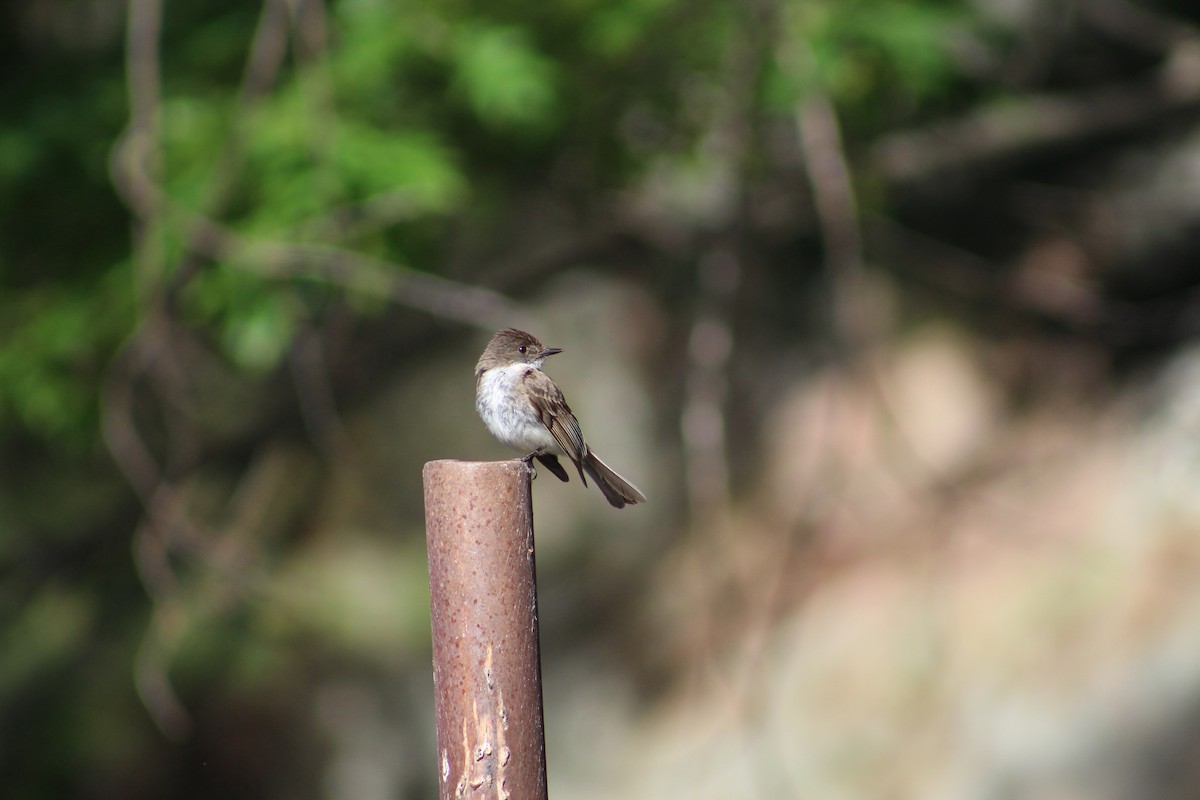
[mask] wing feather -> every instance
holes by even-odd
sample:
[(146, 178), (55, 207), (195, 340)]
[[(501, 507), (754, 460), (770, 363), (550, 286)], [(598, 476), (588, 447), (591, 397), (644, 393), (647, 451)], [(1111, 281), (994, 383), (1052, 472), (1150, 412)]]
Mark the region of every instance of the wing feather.
[(586, 480), (582, 467), (582, 461), (588, 451), (578, 422), (558, 387), (548, 375), (538, 369), (531, 369), (526, 371), (523, 379), (531, 402), (541, 421), (551, 433), (558, 444), (579, 470), (581, 480), (586, 486)]

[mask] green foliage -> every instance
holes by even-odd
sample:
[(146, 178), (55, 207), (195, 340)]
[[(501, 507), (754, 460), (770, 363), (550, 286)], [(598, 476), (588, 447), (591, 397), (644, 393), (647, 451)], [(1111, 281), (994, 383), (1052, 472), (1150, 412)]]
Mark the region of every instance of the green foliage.
[(0, 182), (10, 184), (24, 180), (38, 169), (43, 150), (38, 139), (22, 131), (9, 129), (11, 130), (0, 130)]
[(93, 624), (95, 609), (91, 601), (77, 589), (58, 585), (43, 586), (28, 604), (14, 626), (5, 631), (6, 657), (0, 661), (0, 700), (7, 699), (3, 696), (30, 680), (79, 647), (86, 634), (87, 628)]
[(161, 109), (161, 123), (165, 182), (168, 192), (174, 201), (189, 209), (199, 210), (212, 181), (214, 163), (219, 155), (223, 133), (229, 124), (229, 113), (222, 103), (209, 99), (181, 94), (164, 98)]
[(638, 45), (643, 43), (648, 32), (656, 28), (677, 3), (673, 0), (639, 0), (632, 2), (599, 3), (589, 10), (589, 22), (586, 32), (586, 41), (590, 50), (606, 58), (616, 59), (631, 53)]
[(462, 201), (466, 181), (456, 165), (454, 153), (431, 132), (399, 130), (389, 133), (355, 120), (346, 120), (336, 128), (333, 161), (343, 176), (347, 187), (354, 196), (365, 198), (378, 194), (398, 192), (403, 194), (416, 213), (435, 213), (451, 211)]
[(790, 3), (785, 12), (785, 36), (781, 52), (794, 57), (777, 62), (768, 77), (767, 99), (775, 108), (790, 108), (806, 91), (816, 88), (828, 93), (843, 112), (847, 127), (860, 135), (871, 135), (896, 122), (898, 113), (913, 119), (923, 105), (936, 101), (961, 83), (961, 74), (950, 49), (955, 37), (968, 35), (974, 23), (961, 3), (951, 0), (855, 0), (839, 3), (819, 1)]
[(453, 49), (454, 59), (454, 85), (467, 99), (469, 106), (485, 126), (500, 130), (513, 129), (519, 132), (539, 133), (547, 131), (556, 122), (556, 65), (533, 48), (526, 33), (518, 28), (475, 25), (461, 28), (455, 32)]
[[(504, 191), (553, 158), (559, 145), (575, 141), (592, 150), (602, 180), (618, 179), (653, 155), (641, 145), (631, 152), (616, 123), (634, 107), (668, 119), (680, 106), (681, 87), (713, 78), (739, 25), (738, 16), (718, 6), (683, 9), (671, 0), (629, 0), (615, 5), (580, 1), (555, 8), (498, 11), (490, 5), (397, 4), (372, 0), (351, 0), (328, 8), (328, 51), (298, 56), (295, 44), (267, 92), (247, 104), (238, 89), (257, 21), (244, 4), (217, 4), (206, 12), (167, 3), (162, 72), (160, 175), (167, 202), (158, 225), (161, 257), (138, 261), (142, 290), (163, 286), (187, 254), (189, 214), (204, 214), (250, 240), (307, 241), (364, 248), (372, 255), (436, 273), (436, 241), (443, 217), (502, 210)], [(83, 280), (19, 297), (4, 315), (5, 342), (0, 345), (0, 415), (43, 435), (81, 439), (95, 422), (95, 380), (120, 341), (138, 326), (137, 309), (130, 300), (126, 226), (114, 226), (73, 267)], [(261, 373), (279, 365), (305, 304), (295, 283), (256, 265), (232, 262), (205, 265), (183, 290), (190, 321), (237, 366)], [(75, 124), (77, 104), (41, 100), (16, 113), (16, 127), (0, 130), (0, 173), (15, 184), (36, 179), (64, 147), (94, 166), (84, 174), (91, 192), (102, 190), (110, 175), (104, 167), (113, 138), (97, 139)], [(899, 25), (877, 43), (863, 23), (845, 22), (831, 5), (820, 15), (814, 38), (834, 42), (864, 39), (859, 51), (878, 43), (888, 54), (885, 67), (924, 56), (919, 24)], [(391, 235), (363, 238), (327, 221), (335, 210), (368, 208), (380, 196), (403, 198), (403, 214), (373, 225)], [(91, 76), (92, 117), (107, 119), (114, 134), (126, 78), (115, 59)], [(15, 280), (21, 252), (0, 253), (0, 263)], [(839, 86), (852, 87), (850, 59), (832, 71)], [(933, 68), (917, 66), (902, 74), (924, 81)], [(495, 158), (506, 148), (522, 154), (509, 163)], [(121, 214), (109, 193), (105, 214)], [(56, 209), (43, 205), (38, 212), (52, 218)]]
[(91, 283), (77, 286), (49, 285), (4, 297), (0, 302), (0, 427), (17, 428), (63, 445), (78, 446), (88, 441), (97, 417), (97, 389), (108, 355), (134, 322), (135, 314), (128, 270), (119, 268)]

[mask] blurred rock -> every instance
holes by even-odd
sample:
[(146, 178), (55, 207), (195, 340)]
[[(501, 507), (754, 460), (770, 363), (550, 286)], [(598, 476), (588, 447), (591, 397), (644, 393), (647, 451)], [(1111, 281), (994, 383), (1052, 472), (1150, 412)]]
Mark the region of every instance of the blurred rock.
[[(693, 590), (684, 601), (663, 603), (660, 630), (695, 627), (697, 619), (739, 621), (734, 626), (701, 626), (681, 669), (692, 676), (654, 710), (629, 711), (626, 745), (605, 758), (621, 768), (603, 776), (562, 767), (551, 776), (558, 797), (729, 797), (1094, 798), (1191, 798), (1197, 783), (1193, 755), (1200, 744), (1200, 483), (1199, 353), (1180, 356), (1157, 383), (1101, 407), (1043, 408), (1002, 416), (996, 390), (974, 372), (970, 342), (951, 332), (925, 332), (884, 361), (883, 386), (905, 386), (888, 409), (861, 383), (819, 377), (801, 390), (789, 419), (809, 434), (824, 426), (808, 465), (789, 474), (821, 488), (791, 485), (795, 499), (743, 508), (735, 530), (688, 542), (658, 577), (663, 600), (696, 583), (728, 591)], [(892, 460), (887, 447), (893, 422), (944, 471), (937, 481), (924, 480), (921, 461)], [(992, 466), (948, 491), (946, 482), (983, 450)], [(904, 489), (873, 498), (871, 491), (889, 475)], [(774, 550), (746, 560), (746, 539)], [(785, 435), (779, 450), (789, 454), (797, 441)], [(771, 516), (795, 527), (772, 529)], [(820, 403), (840, 413), (813, 414)], [(847, 538), (840, 529), (866, 526)]]

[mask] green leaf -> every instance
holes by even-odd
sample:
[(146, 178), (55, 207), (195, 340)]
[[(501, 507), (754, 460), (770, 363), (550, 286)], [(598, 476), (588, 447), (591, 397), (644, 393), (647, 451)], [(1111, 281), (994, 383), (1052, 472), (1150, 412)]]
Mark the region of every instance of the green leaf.
[(454, 153), (426, 131), (404, 130), (392, 131), (380, 130), (353, 119), (342, 119), (337, 127), (334, 162), (343, 178), (360, 197), (388, 191), (403, 190), (411, 203), (421, 210), (445, 211), (460, 197), (466, 181), (455, 164)]
[(485, 125), (495, 128), (539, 133), (547, 131), (557, 123), (556, 67), (552, 61), (535, 50), (524, 31), (515, 27), (464, 26), (456, 35), (455, 88), (464, 95), (471, 108)]
[(237, 364), (253, 372), (264, 373), (278, 366), (288, 349), (294, 335), (296, 319), (295, 306), (283, 294), (267, 294), (242, 313), (231, 318), (224, 334), (229, 353)]

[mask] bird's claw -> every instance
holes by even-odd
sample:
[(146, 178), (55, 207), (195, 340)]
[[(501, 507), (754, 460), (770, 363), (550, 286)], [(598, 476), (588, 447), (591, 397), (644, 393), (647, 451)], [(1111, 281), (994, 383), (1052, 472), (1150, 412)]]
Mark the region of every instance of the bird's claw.
[(542, 453), (543, 448), (538, 448), (519, 459), (524, 462), (529, 471), (531, 480), (536, 480), (538, 474), (537, 469), (533, 462), (534, 459)]

